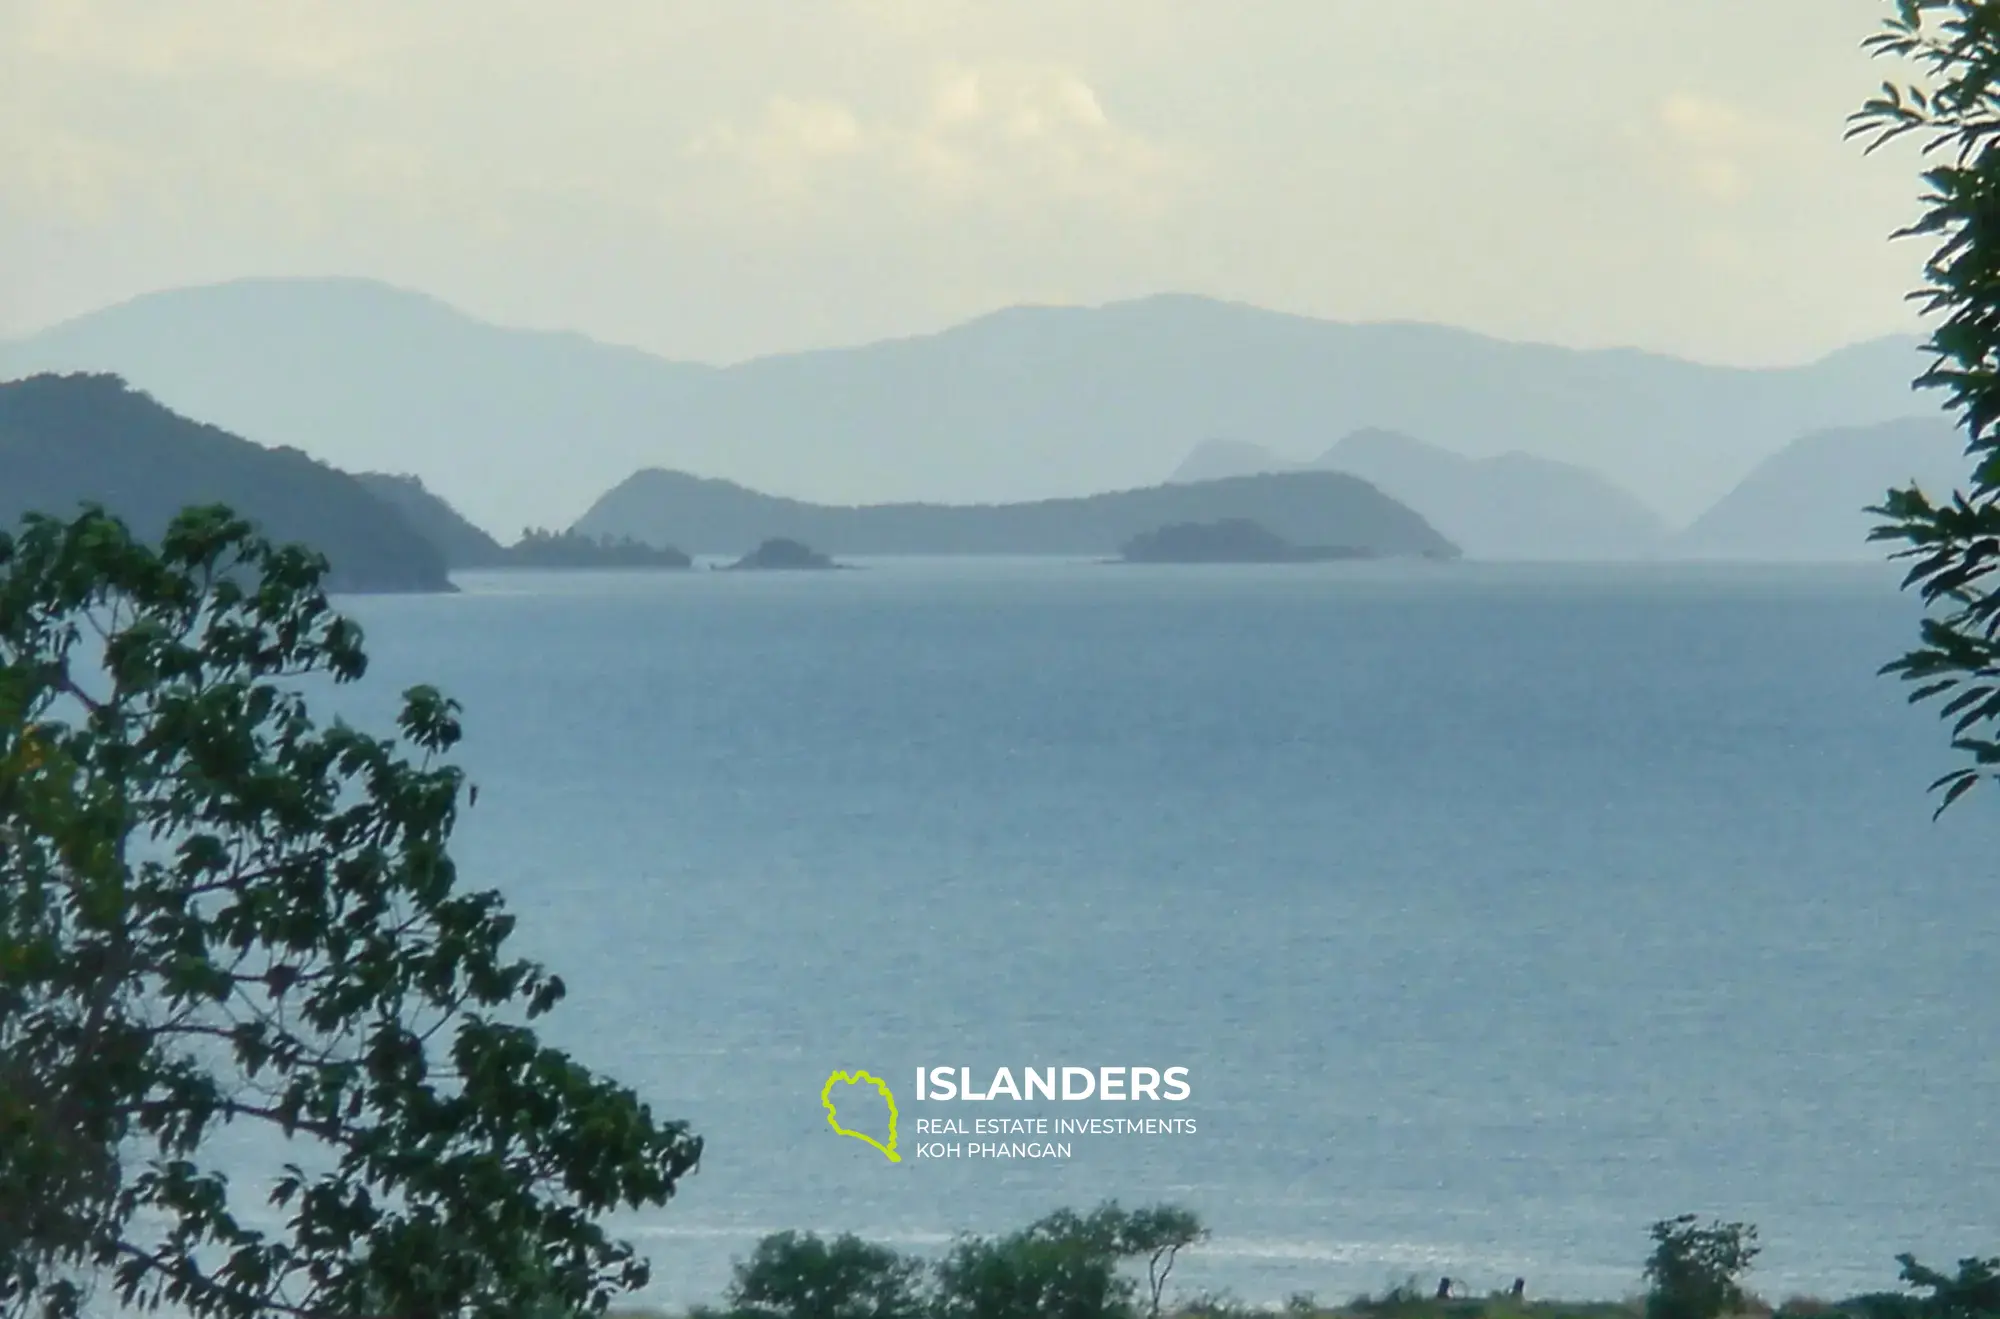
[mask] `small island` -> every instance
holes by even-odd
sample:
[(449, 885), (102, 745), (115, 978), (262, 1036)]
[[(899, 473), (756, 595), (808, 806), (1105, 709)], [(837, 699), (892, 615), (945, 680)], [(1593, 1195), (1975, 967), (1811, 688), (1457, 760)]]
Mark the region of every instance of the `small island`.
[(1347, 547), (1298, 547), (1251, 519), (1232, 518), (1205, 523), (1175, 523), (1132, 538), (1121, 547), (1122, 562), (1177, 564), (1212, 563), (1299, 563), (1374, 557), (1368, 551)]
[(724, 570), (825, 570), (845, 567), (798, 541), (786, 538), (772, 538), (764, 541), (754, 550), (729, 565), (722, 565)]
[(516, 543), (500, 551), (502, 566), (532, 568), (611, 568), (686, 569), (692, 566), (691, 556), (674, 547), (656, 546), (628, 537), (613, 538), (608, 535), (593, 537), (573, 531), (551, 532), (538, 528), (528, 528)]

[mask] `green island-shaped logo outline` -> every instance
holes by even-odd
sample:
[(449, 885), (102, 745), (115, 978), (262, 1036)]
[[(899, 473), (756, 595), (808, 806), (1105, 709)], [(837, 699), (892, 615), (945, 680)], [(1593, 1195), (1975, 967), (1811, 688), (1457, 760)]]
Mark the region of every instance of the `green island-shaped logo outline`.
[[(865, 1071), (835, 1071), (829, 1077), (822, 1091), (822, 1105), (826, 1112), (828, 1124), (837, 1134), (864, 1142), (880, 1151), (890, 1162), (901, 1162), (900, 1155), (896, 1152), (897, 1140), (897, 1105), (893, 1093), (885, 1082)], [(872, 1084), (884, 1099), (888, 1108), (889, 1117), (887, 1146), (868, 1135), (839, 1125), (836, 1106), (832, 1096), (834, 1088), (839, 1083), (856, 1084)]]

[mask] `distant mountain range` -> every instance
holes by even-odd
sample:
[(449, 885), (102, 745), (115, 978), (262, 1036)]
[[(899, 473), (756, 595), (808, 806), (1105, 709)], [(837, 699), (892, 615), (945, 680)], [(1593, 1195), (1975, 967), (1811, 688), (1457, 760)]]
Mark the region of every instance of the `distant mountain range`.
[(1371, 428), (1351, 433), (1310, 463), (1286, 459), (1262, 446), (1241, 441), (1211, 440), (1197, 447), (1170, 478), (1177, 482), (1253, 472), (1331, 470), (1354, 473), (1415, 509), (1472, 557), (1486, 559), (1619, 561), (1652, 557), (1666, 539), (1668, 529), (1657, 513), (1598, 474), (1575, 465), (1519, 453), (1473, 459), (1399, 433)]
[(1248, 442), (1206, 443), (1189, 456), (1176, 477), (1279, 468), (1076, 498), (987, 505), (892, 504), (833, 506), (765, 495), (728, 481), (643, 469), (604, 494), (572, 528), (500, 545), (414, 476), (341, 472), (296, 450), (263, 446), (176, 414), (114, 376), (78, 374), (0, 383), (0, 518), (11, 523), (28, 509), (69, 515), (84, 501), (103, 503), (151, 539), (187, 504), (221, 502), (239, 509), (273, 539), (305, 541), (329, 556), (335, 591), (449, 590), (448, 567), (687, 567), (687, 553), (734, 554), (781, 537), (846, 554), (993, 554), (1104, 555), (1167, 529), (1250, 527), (1277, 545), (1346, 547), (1367, 555), (1457, 557), (1462, 546), (1482, 557), (1624, 559), (1646, 557), (1811, 561), (1880, 559), (1887, 549), (1866, 539), (1875, 519), (1862, 511), (1891, 488), (1913, 483), (1942, 499), (1969, 478), (1962, 433), (1944, 418), (1918, 418), (1808, 433), (1768, 459), (1686, 529), (1669, 537), (1639, 501), (1586, 470), (1521, 454), (1474, 460), (1388, 431), (1351, 433), (1311, 464), (1292, 462)]
[(627, 536), (701, 553), (738, 553), (771, 538), (787, 538), (835, 555), (1110, 555), (1136, 537), (1173, 524), (1247, 519), (1296, 545), (1343, 545), (1383, 556), (1457, 557), (1457, 548), (1412, 510), (1356, 477), (1334, 471), (1239, 477), (1197, 484), (1167, 485), (1075, 498), (986, 505), (897, 504), (830, 506), (768, 496), (729, 482), (650, 468), (632, 476), (599, 499), (573, 529), (585, 535)]
[(589, 536), (570, 530), (555, 532), (530, 527), (514, 544), (503, 545), (464, 518), (445, 499), (429, 490), (418, 477), (406, 474), (362, 473), (356, 478), (441, 551), (452, 569), (534, 568), (555, 569), (632, 568), (667, 569), (691, 567), (690, 557), (673, 546), (648, 544), (628, 538)]
[(1168, 478), (1170, 483), (1189, 483), (1249, 475), (1305, 470), (1314, 465), (1308, 461), (1281, 456), (1262, 444), (1232, 439), (1210, 438), (1202, 441), (1185, 457)]
[(327, 556), (335, 591), (451, 591), (448, 568), (535, 567), (686, 568), (690, 558), (672, 545), (732, 553), (793, 539), (852, 554), (1109, 554), (1134, 537), (1177, 522), (1253, 518), (1302, 543), (1348, 545), (1372, 554), (1451, 558), (1457, 549), (1412, 511), (1358, 478), (1335, 472), (1253, 477), (1014, 505), (825, 507), (761, 495), (726, 482), (646, 469), (603, 496), (580, 525), (559, 533), (531, 531), (507, 547), (473, 526), (415, 476), (380, 473), (351, 476), (291, 449), (271, 449), (178, 415), (113, 375), (42, 375), (0, 386), (0, 517), (11, 523), (28, 510), (71, 515), (85, 502), (102, 503), (146, 539), (156, 540), (174, 514), (190, 504), (227, 503), (275, 541), (302, 541)]
[(328, 589), (337, 592), (452, 591), (449, 568), (686, 568), (689, 557), (671, 548), (572, 533), (531, 531), (512, 545), (501, 546), (413, 477), (375, 473), (349, 475), (293, 449), (268, 448), (173, 412), (112, 374), (44, 374), (0, 385), (0, 524), (11, 528), (28, 511), (71, 517), (89, 502), (120, 516), (143, 540), (156, 541), (176, 513), (189, 505), (219, 503), (233, 508), (273, 542), (302, 542), (328, 557)]
[(1516, 452), (1584, 467), (1645, 498), (1673, 523), (1693, 518), (1793, 435), (1930, 413), (1936, 402), (1909, 389), (1923, 362), (1907, 337), (1870, 341), (1805, 366), (1766, 370), (1714, 367), (1636, 351), (1583, 351), (1505, 342), (1435, 325), (1334, 323), (1175, 294), (1094, 308), (1010, 308), (934, 335), (716, 367), (674, 362), (574, 335), (505, 329), (477, 321), (433, 299), (366, 280), (243, 280), (141, 297), (0, 347), (0, 376), (47, 368), (119, 371), (170, 406), (262, 442), (294, 445), (348, 471), (411, 471), (491, 533), (566, 522), (633, 471), (652, 466), (698, 472), (823, 503), (1020, 501), (1145, 486), (1205, 435), (1249, 436), (1282, 452), (1311, 454), (1359, 428), (1382, 427), (1475, 459)]
[(181, 416), (110, 375), (42, 376), (0, 385), (0, 521), (11, 527), (29, 510), (70, 518), (88, 500), (121, 517), (140, 537), (156, 542), (174, 515), (190, 504), (227, 503), (273, 541), (306, 543), (325, 555), (331, 563), (327, 586), (336, 591), (451, 591), (443, 554), (354, 478), (293, 449), (270, 449)]
[(1879, 519), (1862, 511), (1881, 502), (1887, 489), (1915, 484), (1935, 501), (1968, 484), (1974, 466), (1965, 453), (1965, 434), (1946, 420), (1923, 418), (1871, 426), (1830, 429), (1801, 437), (1767, 460), (1666, 546), (1673, 557), (1770, 561), (1882, 560), (1893, 548), (1867, 538)]

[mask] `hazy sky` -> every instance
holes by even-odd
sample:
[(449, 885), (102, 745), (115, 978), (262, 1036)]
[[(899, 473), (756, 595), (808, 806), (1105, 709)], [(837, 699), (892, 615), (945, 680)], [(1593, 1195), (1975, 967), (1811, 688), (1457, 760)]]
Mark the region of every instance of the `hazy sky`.
[(1884, 74), (1858, 51), (1889, 0), (0, 0), (0, 334), (20, 332), (146, 290), (250, 274), (364, 274), (435, 293), (479, 315), (713, 360), (925, 331), (1012, 302), (1095, 302), (1165, 290), (1197, 291), (1341, 320), (1422, 319), (1573, 345), (1643, 345), (1714, 361), (1785, 362), (1913, 323), (1904, 301), (1921, 253), (1885, 235), (1912, 214), (1918, 189), (1909, 155), (1865, 159), (1841, 137), (1844, 118)]

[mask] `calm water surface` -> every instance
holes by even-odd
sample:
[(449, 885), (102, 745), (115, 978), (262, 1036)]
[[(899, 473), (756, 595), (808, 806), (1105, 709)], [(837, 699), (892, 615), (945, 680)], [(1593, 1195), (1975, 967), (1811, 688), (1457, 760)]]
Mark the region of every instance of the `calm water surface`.
[[(1187, 1267), (1188, 1285), (1266, 1301), (1303, 1289), (1336, 1299), (1416, 1273), (1550, 1293), (1614, 1295), (1635, 1289), (1651, 1220), (1687, 1210), (1757, 1221), (1768, 1247), (1754, 1281), (1769, 1295), (1889, 1286), (1902, 1248), (1943, 1259), (2000, 1247), (2000, 900), (1992, 870), (1995, 801), (1978, 794), (1933, 825), (1923, 785), (1953, 764), (1937, 724), (1873, 671), (1912, 636), (1914, 610), (1885, 572), (1341, 565), (1180, 571), (1073, 563), (881, 563), (851, 574), (468, 575), (462, 596), (349, 601), (367, 624), (375, 669), (347, 705), (376, 720), (401, 684), (435, 680), (466, 704), (465, 761), (482, 791), (459, 836), (463, 873), (506, 894), (523, 919), (519, 941), (570, 982), (552, 1033), (708, 1138), (706, 1163), (669, 1209), (628, 1222), (654, 1256), (658, 1301), (711, 1300), (758, 1234), (785, 1226), (851, 1231), (917, 1248), (1109, 1197), (1190, 1205), (1217, 1236)], [(871, 1068), (899, 1088), (905, 1134), (918, 1116), (1156, 1112), (1197, 1119), (1196, 1135), (1079, 1137), (1068, 1161), (889, 1161), (825, 1127), (819, 1089), (833, 1068)], [(1185, 1064), (1195, 1095), (1180, 1105), (914, 1104), (917, 1065)]]

